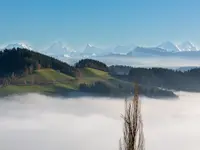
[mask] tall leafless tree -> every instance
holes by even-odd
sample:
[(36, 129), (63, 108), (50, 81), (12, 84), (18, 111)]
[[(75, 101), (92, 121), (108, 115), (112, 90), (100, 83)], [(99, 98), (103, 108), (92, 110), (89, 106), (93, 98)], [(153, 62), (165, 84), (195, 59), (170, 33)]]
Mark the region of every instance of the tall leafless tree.
[(122, 150), (143, 150), (145, 149), (144, 142), (143, 126), (141, 112), (141, 107), (139, 99), (139, 94), (138, 89), (139, 89), (137, 84), (135, 84), (134, 91), (134, 97), (132, 101), (125, 100), (125, 113), (122, 117), (124, 121), (123, 140), (123, 142), (120, 141), (120, 145), (119, 149)]

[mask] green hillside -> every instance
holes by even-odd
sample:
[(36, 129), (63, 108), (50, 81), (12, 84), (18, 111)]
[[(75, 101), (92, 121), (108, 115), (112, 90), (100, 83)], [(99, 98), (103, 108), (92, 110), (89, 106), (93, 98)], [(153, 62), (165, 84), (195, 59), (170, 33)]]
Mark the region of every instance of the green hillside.
[(106, 72), (99, 70), (91, 68), (82, 68), (84, 69), (80, 69), (81, 75), (78, 82), (81, 83), (91, 83), (97, 81), (104, 81), (108, 80), (112, 78), (108, 73), (109, 72)]
[[(48, 94), (55, 95), (66, 95), (69, 93), (67, 92), (76, 91), (87, 92), (91, 93), (95, 93), (99, 95), (116, 96), (123, 96), (130, 95), (133, 89), (134, 84), (130, 82), (124, 81), (113, 77), (108, 74), (108, 72), (103, 71), (91, 68), (81, 68), (83, 69), (79, 69), (81, 75), (77, 78), (61, 73), (52, 69), (42, 69), (34, 71), (32, 74), (11, 80), (10, 84), (6, 86), (1, 87), (0, 90), (0, 96), (4, 96), (12, 94), (16, 94), (31, 93), (31, 92), (45, 94), (50, 95)], [(167, 93), (161, 93), (164, 95), (172, 94), (170, 93), (165, 92)], [(143, 90), (143, 94), (148, 93), (148, 92)], [(155, 94), (159, 95), (159, 91)]]
[(17, 78), (12, 80), (10, 84), (6, 86), (0, 88), (0, 94), (3, 95), (32, 92), (47, 93), (55, 93), (61, 91), (63, 91), (62, 92), (66, 90), (66, 92), (73, 90), (78, 90), (80, 82), (81, 83), (85, 83), (92, 84), (93, 82), (100, 81), (104, 80), (105, 81), (111, 78), (106, 72), (97, 70), (98, 69), (87, 68), (83, 68), (85, 69), (81, 69), (81, 77), (78, 79), (73, 77), (54, 70), (52, 69), (42, 69), (34, 71), (33, 74), (29, 74), (29, 75)]
[(50, 68), (46, 69), (35, 70), (33, 74), (30, 74), (26, 76), (22, 77), (17, 80), (22, 81), (26, 81), (31, 82), (33, 79), (38, 82), (43, 82), (60, 80), (61, 81), (66, 81), (74, 79), (74, 77), (67, 75), (58, 71), (56, 71), (52, 69), (48, 69)]

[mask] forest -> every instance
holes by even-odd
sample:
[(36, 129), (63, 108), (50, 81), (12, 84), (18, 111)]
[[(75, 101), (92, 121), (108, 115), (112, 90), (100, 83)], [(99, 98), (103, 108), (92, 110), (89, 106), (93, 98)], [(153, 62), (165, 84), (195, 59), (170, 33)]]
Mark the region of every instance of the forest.
[(75, 67), (71, 66), (64, 62), (58, 60), (52, 57), (50, 57), (34, 51), (29, 51), (31, 50), (17, 48), (17, 49), (8, 50), (0, 51), (0, 76), (3, 77), (8, 76), (14, 73), (16, 74), (14, 75), (22, 75), (28, 68), (29, 72), (33, 72), (35, 70), (42, 68), (51, 68), (55, 70), (59, 70), (60, 72), (74, 76), (76, 75), (76, 71)]
[(144, 68), (132, 68), (129, 73), (128, 77), (129, 81), (137, 81), (138, 83), (150, 86), (154, 86), (163, 88), (167, 89), (171, 89), (185, 91), (192, 91), (199, 92), (200, 90), (200, 69), (198, 68), (192, 69), (188, 71), (183, 72), (169, 69), (163, 68), (152, 68), (148, 69)]
[(87, 67), (96, 69), (101, 70), (107, 72), (108, 70), (108, 66), (105, 64), (99, 61), (91, 59), (83, 59), (81, 60), (75, 64), (75, 67), (78, 68), (83, 68)]

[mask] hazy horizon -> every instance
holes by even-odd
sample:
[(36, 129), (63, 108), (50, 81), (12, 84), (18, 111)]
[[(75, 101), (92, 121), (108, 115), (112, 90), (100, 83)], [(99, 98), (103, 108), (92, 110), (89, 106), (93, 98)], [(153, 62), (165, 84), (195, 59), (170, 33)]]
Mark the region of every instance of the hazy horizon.
[[(114, 65), (122, 65), (134, 67), (146, 67), (144, 68), (153, 67), (161, 67), (174, 69), (182, 67), (199, 67), (200, 65), (199, 58), (195, 58), (191, 59), (182, 57), (183, 58), (177, 57), (138, 57), (130, 56), (132, 57), (116, 56), (105, 56), (101, 57), (93, 57), (90, 59), (94, 59), (103, 62), (107, 65), (109, 66)], [(80, 60), (84, 58), (80, 57), (73, 57), (71, 58), (60, 58), (60, 60), (64, 61), (71, 65), (73, 65)], [(164, 62), (166, 63), (163, 63)]]

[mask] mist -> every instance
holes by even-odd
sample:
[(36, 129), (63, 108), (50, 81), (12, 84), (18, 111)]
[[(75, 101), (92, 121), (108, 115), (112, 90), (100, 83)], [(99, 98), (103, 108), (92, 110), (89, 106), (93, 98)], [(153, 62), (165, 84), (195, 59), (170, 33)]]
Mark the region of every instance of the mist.
[[(198, 56), (197, 58), (193, 58), (175, 57), (164, 57), (160, 56), (150, 57), (141, 57), (115, 56), (105, 56), (103, 57), (97, 57), (91, 58), (97, 60), (98, 60), (105, 63), (109, 66), (112, 65), (123, 65), (135, 67), (163, 67), (170, 68), (189, 67), (195, 67), (200, 66), (200, 62)], [(64, 61), (72, 65), (83, 58), (77, 57), (79, 58), (59, 58)], [(117, 64), (116, 63), (117, 61)], [(163, 63), (164, 62), (166, 63)]]
[[(37, 94), (28, 94), (24, 95), (18, 95), (0, 99), (0, 149), (7, 150), (45, 150), (64, 150), (68, 149), (73, 150), (117, 150), (119, 140), (122, 136), (123, 125), (123, 121), (120, 117), (124, 110), (124, 99), (94, 98), (79, 98), (73, 99), (50, 97)], [(178, 150), (199, 149), (200, 135), (200, 108), (199, 110), (200, 101), (198, 98), (200, 94), (196, 93), (189, 93), (181, 92), (177, 94), (181, 97), (176, 100), (152, 99), (141, 97), (142, 103), (142, 115), (144, 124), (145, 144), (147, 150)]]

